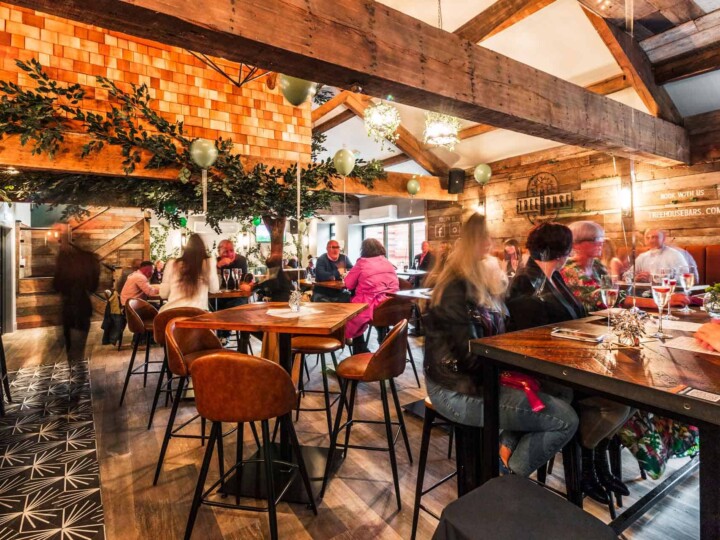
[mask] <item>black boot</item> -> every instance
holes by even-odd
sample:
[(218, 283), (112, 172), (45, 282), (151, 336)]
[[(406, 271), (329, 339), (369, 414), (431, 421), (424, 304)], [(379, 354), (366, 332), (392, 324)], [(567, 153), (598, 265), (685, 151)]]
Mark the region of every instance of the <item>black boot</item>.
[(581, 446), (582, 458), (582, 467), (581, 488), (583, 493), (601, 504), (606, 505), (609, 503), (608, 495), (605, 489), (601, 484), (596, 473), (594, 455), (594, 450), (585, 448)]
[(365, 342), (364, 336), (362, 334), (352, 339), (352, 350), (353, 354), (357, 354), (369, 352), (369, 351)]
[(594, 454), (594, 459), (595, 467), (599, 481), (607, 490), (625, 496), (629, 496), (629, 491), (626, 485), (617, 477), (613, 475), (610, 469), (608, 461), (608, 455), (609, 439), (604, 439), (596, 446)]

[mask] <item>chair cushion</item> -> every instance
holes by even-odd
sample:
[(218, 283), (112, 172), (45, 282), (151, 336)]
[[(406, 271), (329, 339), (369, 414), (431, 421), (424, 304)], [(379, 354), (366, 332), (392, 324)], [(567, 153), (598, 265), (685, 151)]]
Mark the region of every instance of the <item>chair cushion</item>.
[(212, 353), (226, 351), (226, 349), (222, 348), (220, 349), (213, 349), (201, 350), (196, 352), (185, 354), (183, 355), (183, 359), (189, 371), (193, 362), (199, 358)]
[(609, 540), (618, 538), (612, 529), (594, 517), (560, 497), (524, 478), (514, 475), (507, 475), (489, 481), (447, 506), (432, 540), (491, 539), (505, 539), (542, 540), (554, 538), (581, 538), (585, 540)]
[(309, 354), (319, 354), (333, 352), (342, 348), (343, 344), (336, 338), (329, 336), (298, 336), (291, 339), (291, 347), (293, 351)]
[(362, 353), (351, 356), (344, 360), (338, 365), (337, 374), (338, 376), (346, 379), (359, 380), (363, 378), (369, 363), (373, 356), (373, 353)]

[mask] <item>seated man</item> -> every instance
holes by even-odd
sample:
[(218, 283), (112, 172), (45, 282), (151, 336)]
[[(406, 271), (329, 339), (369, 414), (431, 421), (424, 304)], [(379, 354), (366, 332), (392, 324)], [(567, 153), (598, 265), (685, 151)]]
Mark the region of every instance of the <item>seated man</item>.
[[(235, 252), (234, 243), (228, 239), (223, 239), (218, 245), (217, 268), (220, 272), (225, 269), (231, 269), (236, 268), (240, 270), (240, 280), (248, 271), (247, 258)], [(221, 310), (239, 306), (248, 303), (249, 297), (239, 297), (237, 298), (222, 298), (217, 300), (217, 309)], [(227, 344), (227, 339), (230, 335), (230, 332), (225, 330), (218, 330), (217, 335), (221, 340), (223, 344)], [(233, 291), (236, 287), (235, 280), (231, 273), (228, 282), (228, 288)]]
[[(337, 240), (331, 239), (327, 244), (327, 253), (317, 258), (317, 262), (315, 270), (316, 276), (316, 282), (333, 281), (337, 281), (341, 280), (346, 271), (350, 270), (353, 266), (348, 257), (340, 253), (340, 246)], [(325, 287), (316, 283), (313, 289), (312, 302), (349, 302), (350, 296), (345, 288), (341, 289)]]
[(150, 284), (149, 280), (153, 272), (153, 263), (150, 261), (142, 261), (138, 269), (127, 277), (120, 294), (121, 303), (124, 307), (130, 298), (137, 298), (147, 300), (149, 296), (157, 296), (160, 290)]
[[(421, 245), (421, 253), (414, 256), (413, 263), (413, 269), (417, 270), (421, 270), (429, 273), (433, 268), (435, 261), (434, 253), (430, 249), (430, 243), (427, 241), (423, 241)], [(424, 276), (411, 276), (409, 280), (413, 285), (415, 287), (422, 287), (424, 280)]]
[(684, 266), (689, 266), (688, 262), (682, 252), (674, 248), (665, 245), (666, 235), (664, 231), (657, 229), (648, 229), (644, 234), (646, 245), (649, 249), (637, 257), (635, 262), (636, 282), (652, 282), (652, 275), (662, 269), (677, 269)]

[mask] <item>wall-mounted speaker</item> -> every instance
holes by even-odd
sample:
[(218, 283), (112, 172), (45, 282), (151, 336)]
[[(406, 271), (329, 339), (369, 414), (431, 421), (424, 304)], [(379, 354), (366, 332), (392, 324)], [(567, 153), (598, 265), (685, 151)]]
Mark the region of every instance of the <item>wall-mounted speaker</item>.
[(298, 222), (296, 219), (290, 218), (288, 220), (288, 225), (289, 233), (292, 234), (298, 234)]
[(448, 183), (448, 193), (453, 194), (460, 194), (464, 192), (465, 170), (457, 168), (453, 168), (449, 170)]

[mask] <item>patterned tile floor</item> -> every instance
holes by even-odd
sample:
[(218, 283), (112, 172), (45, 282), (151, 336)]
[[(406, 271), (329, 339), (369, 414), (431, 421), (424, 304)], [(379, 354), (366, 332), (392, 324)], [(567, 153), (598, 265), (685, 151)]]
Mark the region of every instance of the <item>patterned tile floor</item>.
[(18, 539), (23, 540), (97, 540), (105, 537), (103, 512), (88, 368), (87, 362), (74, 366), (71, 373), (66, 362), (25, 368), (11, 375), (13, 403), (6, 406), (6, 417), (0, 417), (0, 540)]

